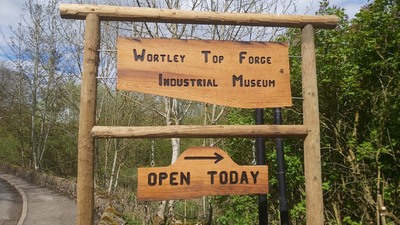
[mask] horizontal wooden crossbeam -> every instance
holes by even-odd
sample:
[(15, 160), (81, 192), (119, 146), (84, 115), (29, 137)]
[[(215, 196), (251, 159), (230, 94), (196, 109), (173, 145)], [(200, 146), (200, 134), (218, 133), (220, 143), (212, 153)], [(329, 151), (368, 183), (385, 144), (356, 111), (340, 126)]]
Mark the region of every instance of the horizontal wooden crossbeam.
[(338, 17), (331, 15), (320, 16), (304, 15), (278, 15), (266, 14), (244, 13), (231, 13), (211, 12), (168, 9), (162, 9), (135, 7), (125, 7), (105, 5), (71, 4), (60, 4), (60, 14), (63, 19), (85, 19), (88, 14), (96, 14), (101, 20), (112, 21), (126, 21), (149, 22), (172, 23), (195, 24), (207, 24), (230, 25), (258, 26), (273, 27), (296, 27), (301, 28), (310, 23), (315, 28), (325, 28), (330, 29), (335, 28), (338, 22)]
[(94, 126), (92, 130), (92, 137), (97, 138), (173, 138), (221, 138), (244, 137), (250, 138), (262, 137), (275, 138), (279, 137), (286, 138), (305, 138), (308, 134), (308, 128), (303, 125), (214, 125), (206, 126), (184, 125), (180, 125), (176, 126), (156, 126), (132, 127)]

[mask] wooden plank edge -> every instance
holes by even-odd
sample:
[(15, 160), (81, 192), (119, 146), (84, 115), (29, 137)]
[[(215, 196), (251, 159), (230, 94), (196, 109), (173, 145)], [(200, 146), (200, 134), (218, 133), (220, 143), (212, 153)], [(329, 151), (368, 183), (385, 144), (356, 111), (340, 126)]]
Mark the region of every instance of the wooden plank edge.
[(284, 138), (300, 138), (304, 139), (308, 134), (309, 131), (307, 126), (301, 125), (211, 125), (207, 126), (185, 125), (180, 125), (176, 126), (150, 126), (138, 127), (94, 126), (92, 130), (92, 137), (97, 138), (170, 138), (174, 137), (179, 138), (231, 138), (236, 137), (251, 138), (262, 137), (275, 138), (279, 137)]
[(332, 29), (336, 27), (338, 23), (338, 17), (333, 15), (279, 15), (275, 14), (235, 13), (210, 12), (200, 11), (181, 10), (169, 9), (160, 9), (141, 7), (126, 7), (106, 5), (76, 4), (60, 4), (60, 16), (65, 19), (77, 19), (81, 20), (85, 19), (87, 15), (93, 13), (98, 15), (102, 20), (109, 21), (125, 21), (148, 22), (178, 23), (189, 24), (202, 24), (235, 25), (255, 26), (276, 27), (294, 27), (301, 28), (310, 23), (315, 28), (319, 28)]

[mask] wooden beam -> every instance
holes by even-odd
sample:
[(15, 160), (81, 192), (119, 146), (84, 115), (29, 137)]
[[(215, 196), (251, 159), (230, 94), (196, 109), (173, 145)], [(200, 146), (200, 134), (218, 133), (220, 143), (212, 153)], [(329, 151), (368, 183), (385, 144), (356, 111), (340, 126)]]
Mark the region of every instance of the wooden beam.
[(306, 220), (308, 225), (312, 225), (316, 224), (320, 225), (324, 224), (324, 218), (323, 199), (322, 186), (321, 163), (320, 140), (320, 129), (319, 112), (318, 93), (316, 67), (314, 35), (314, 30), (312, 25), (307, 25), (302, 30), (302, 71), (303, 117), (303, 122), (305, 126), (309, 127), (309, 134), (304, 141), (304, 159), (305, 177), (306, 199)]
[(88, 14), (86, 20), (83, 67), (80, 104), (79, 125), (78, 148), (78, 167), (77, 190), (77, 225), (90, 225), (94, 224), (94, 140), (90, 133), (95, 124), (96, 104), (97, 81), (96, 78), (98, 72), (99, 56), (98, 52), (100, 45), (100, 18), (95, 14)]
[(95, 138), (173, 138), (217, 138), (240, 137), (267, 137), (271, 138), (282, 137), (288, 137), (305, 138), (308, 133), (308, 127), (301, 125), (212, 125), (208, 126), (182, 125), (177, 126), (158, 126), (136, 127), (124, 127), (96, 126), (92, 128), (92, 136)]
[(73, 4), (60, 4), (60, 14), (63, 19), (85, 19), (88, 14), (93, 13), (99, 16), (101, 20), (112, 21), (125, 21), (148, 22), (173, 23), (194, 24), (206, 24), (229, 25), (259, 26), (272, 27), (294, 27), (301, 28), (308, 24), (312, 24), (316, 28), (323, 28), (332, 29), (336, 27), (338, 22), (338, 17), (331, 15), (322, 16), (300, 15), (274, 15), (266, 14), (244, 13), (228, 13), (214, 12), (196, 11), (184, 10), (162, 9), (135, 7), (125, 7), (105, 5)]

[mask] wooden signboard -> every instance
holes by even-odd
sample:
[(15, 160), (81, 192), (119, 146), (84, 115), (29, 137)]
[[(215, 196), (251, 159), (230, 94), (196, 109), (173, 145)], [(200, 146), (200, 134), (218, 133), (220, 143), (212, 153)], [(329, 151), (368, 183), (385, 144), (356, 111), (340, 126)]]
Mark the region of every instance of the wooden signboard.
[(242, 108), (254, 108), (287, 107), (292, 105), (290, 85), (288, 48), (287, 43), (258, 42), (207, 41), (201, 40), (154, 39), (118, 38), (118, 72), (117, 89), (160, 95), (171, 97)]
[(149, 201), (179, 199), (186, 199), (212, 195), (229, 195), (252, 194), (264, 194), (268, 192), (268, 166), (264, 165), (252, 166), (239, 166), (221, 149), (214, 147), (192, 147), (183, 152), (173, 165), (165, 167), (138, 168), (138, 201)]

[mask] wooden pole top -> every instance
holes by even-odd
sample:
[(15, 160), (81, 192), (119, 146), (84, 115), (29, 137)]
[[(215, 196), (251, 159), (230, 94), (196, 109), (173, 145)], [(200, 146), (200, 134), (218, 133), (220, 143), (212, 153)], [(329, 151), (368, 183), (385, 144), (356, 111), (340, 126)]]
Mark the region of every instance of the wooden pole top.
[(77, 19), (84, 20), (88, 14), (95, 14), (105, 21), (125, 21), (148, 22), (174, 23), (191, 24), (237, 25), (252, 26), (279, 27), (292, 27), (301, 28), (309, 24), (316, 28), (332, 29), (336, 27), (338, 22), (338, 17), (331, 15), (322, 16), (300, 15), (279, 15), (265, 14), (243, 13), (229, 13), (213, 12), (197, 11), (166, 9), (161, 9), (137, 7), (126, 7), (106, 5), (72, 4), (60, 4), (60, 14), (63, 19)]

